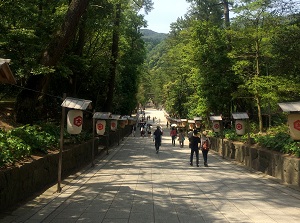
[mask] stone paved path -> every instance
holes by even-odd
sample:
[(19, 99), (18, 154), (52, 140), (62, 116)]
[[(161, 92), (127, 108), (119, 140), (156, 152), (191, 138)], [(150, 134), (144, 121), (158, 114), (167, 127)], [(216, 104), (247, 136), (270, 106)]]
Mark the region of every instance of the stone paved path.
[[(117, 146), (111, 150), (109, 155), (101, 160), (96, 160), (95, 168), (87, 167), (80, 172), (76, 178), (70, 178), (60, 194), (54, 193), (56, 186), (48, 189), (45, 193), (24, 205), (12, 213), (8, 213), (0, 218), (0, 223), (16, 222), (37, 223), (41, 222), (66, 223), (72, 222), (119, 223), (182, 223), (233, 222), (252, 223), (256, 222), (267, 223), (300, 223), (300, 191), (292, 189), (258, 173), (250, 173), (247, 169), (225, 160), (212, 152), (209, 153), (209, 168), (204, 167), (200, 158), (200, 167), (189, 166), (189, 150), (187, 146), (180, 148), (178, 143), (174, 148), (171, 144), (171, 139), (168, 132), (165, 128), (161, 151), (156, 155), (152, 138), (128, 137)], [(161, 111), (149, 110), (146, 114), (154, 115), (165, 125), (165, 120)]]

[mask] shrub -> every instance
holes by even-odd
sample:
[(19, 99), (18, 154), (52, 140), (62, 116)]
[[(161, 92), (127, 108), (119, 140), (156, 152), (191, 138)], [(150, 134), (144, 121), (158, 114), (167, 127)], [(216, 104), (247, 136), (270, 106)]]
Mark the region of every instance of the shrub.
[[(47, 153), (49, 149), (53, 150), (58, 148), (58, 144), (60, 136), (60, 126), (53, 123), (40, 123), (35, 125), (25, 125), (21, 127), (16, 128), (10, 131), (6, 132), (0, 129), (0, 167), (20, 160), (27, 156), (29, 156), (38, 151), (45, 153)], [(64, 139), (70, 139), (71, 144), (78, 144), (92, 138), (92, 134), (84, 131), (80, 134), (76, 135), (71, 135), (64, 131)]]
[[(255, 142), (260, 144), (261, 146), (271, 150), (277, 151), (286, 154), (292, 154), (298, 157), (300, 157), (300, 142), (297, 142), (293, 141), (288, 133), (289, 131), (288, 126), (284, 124), (280, 124), (282, 125), (275, 126), (269, 129), (268, 130), (265, 134), (257, 133), (252, 133), (256, 131), (256, 126), (254, 125), (251, 126), (251, 130), (250, 137), (254, 139)], [(242, 136), (238, 136), (235, 131), (234, 129), (225, 129), (224, 132), (224, 137), (227, 139), (234, 141), (239, 141), (246, 142), (248, 139), (248, 135), (246, 134)]]
[(224, 137), (227, 139), (234, 141), (238, 141), (239, 139), (238, 135), (237, 135), (235, 130), (233, 129), (225, 129), (224, 132)]
[(275, 126), (268, 129), (268, 130), (265, 134), (257, 133), (256, 134), (252, 133), (251, 132), (251, 137), (254, 138), (255, 142), (259, 143), (261, 146), (271, 150), (277, 151), (286, 154), (291, 154), (300, 157), (300, 144), (291, 139), (289, 132), (288, 126), (285, 124), (280, 124), (282, 125)]
[(31, 125), (26, 125), (21, 127), (13, 129), (8, 133), (12, 136), (17, 140), (18, 139), (22, 140), (25, 144), (29, 145), (33, 151), (40, 151), (46, 153), (47, 153), (47, 150), (52, 148), (57, 145), (57, 139), (55, 136), (43, 131), (41, 126), (35, 125), (29, 126)]
[(21, 139), (12, 137), (4, 131), (0, 130), (0, 166), (2, 166), (9, 163), (14, 163), (18, 160), (27, 156), (31, 154), (31, 148), (30, 146), (25, 144)]

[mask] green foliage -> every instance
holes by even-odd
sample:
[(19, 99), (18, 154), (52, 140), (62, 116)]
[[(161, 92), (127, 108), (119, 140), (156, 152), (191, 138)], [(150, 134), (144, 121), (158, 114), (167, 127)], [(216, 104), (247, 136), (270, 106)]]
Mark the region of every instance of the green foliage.
[[(291, 154), (300, 157), (300, 143), (298, 142), (293, 141), (288, 133), (288, 129), (287, 125), (281, 125), (279, 126), (273, 127), (268, 130), (267, 133), (263, 134), (259, 133), (250, 133), (250, 137), (254, 139), (254, 141), (264, 148), (280, 152), (284, 154)], [(234, 141), (238, 141), (245, 142), (248, 140), (248, 135), (246, 134), (242, 136), (237, 135), (235, 130), (233, 129), (225, 129), (224, 131), (224, 135), (226, 139)], [(255, 126), (256, 130), (257, 126)]]
[(237, 132), (233, 129), (225, 129), (224, 131), (224, 135), (226, 139), (234, 141), (238, 141), (239, 137), (236, 133)]
[[(37, 152), (48, 153), (48, 150), (54, 150), (58, 149), (58, 144), (60, 137), (60, 126), (54, 123), (40, 123), (35, 125), (26, 125), (6, 132), (0, 129), (0, 167), (7, 164), (12, 164), (20, 160)], [(92, 133), (84, 131), (77, 135), (71, 135), (65, 131), (64, 134), (64, 138), (67, 144), (79, 144), (84, 142), (92, 138)]]
[(143, 40), (145, 41), (147, 50), (149, 52), (156, 46), (161, 42), (167, 37), (167, 34), (162, 33), (158, 33), (148, 29), (141, 29), (142, 37)]
[(273, 127), (268, 130), (266, 134), (258, 134), (253, 137), (257, 143), (266, 148), (287, 154), (292, 154), (298, 156), (296, 157), (300, 157), (300, 146), (299, 142), (295, 142), (295, 141), (291, 139), (287, 125), (278, 125), (280, 126)]
[(66, 132), (64, 134), (64, 138), (67, 142), (67, 144), (80, 144), (87, 141), (87, 140), (92, 139), (92, 133), (84, 131), (83, 130), (80, 134), (72, 135)]
[(25, 157), (31, 155), (33, 152), (40, 151), (46, 154), (48, 149), (52, 149), (57, 147), (57, 139), (55, 136), (48, 133), (44, 131), (42, 127), (36, 125), (32, 126), (26, 125), (25, 126), (19, 127), (7, 132), (1, 130), (0, 135), (1, 152), (0, 159), (0, 166), (9, 163), (13, 163)]
[(25, 144), (21, 139), (13, 137), (9, 134), (0, 129), (0, 166), (2, 166), (5, 164), (10, 163), (14, 163), (15, 161), (27, 156), (31, 154), (31, 149), (29, 145)]
[(43, 130), (41, 126), (35, 125), (29, 126), (31, 125), (27, 125), (11, 130), (8, 134), (12, 137), (20, 139), (23, 142), (30, 147), (32, 152), (35, 151), (40, 151), (46, 153), (47, 153), (47, 150), (52, 148), (57, 145), (57, 139), (55, 136), (48, 133), (44, 131)]

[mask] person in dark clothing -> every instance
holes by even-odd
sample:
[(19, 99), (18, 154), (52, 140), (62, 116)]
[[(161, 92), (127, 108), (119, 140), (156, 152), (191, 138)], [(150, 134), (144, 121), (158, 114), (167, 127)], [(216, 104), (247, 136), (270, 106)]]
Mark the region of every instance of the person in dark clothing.
[(198, 168), (199, 166), (199, 151), (200, 143), (200, 139), (198, 135), (198, 131), (196, 130), (194, 130), (193, 133), (193, 135), (190, 140), (190, 146), (191, 150), (190, 159), (190, 165), (193, 166), (193, 156), (195, 152), (196, 158), (196, 163)]
[(161, 142), (163, 133), (160, 128), (160, 126), (157, 126), (157, 129), (154, 131), (153, 136), (154, 134), (155, 145), (156, 153), (158, 153), (159, 149), (160, 145), (161, 147)]

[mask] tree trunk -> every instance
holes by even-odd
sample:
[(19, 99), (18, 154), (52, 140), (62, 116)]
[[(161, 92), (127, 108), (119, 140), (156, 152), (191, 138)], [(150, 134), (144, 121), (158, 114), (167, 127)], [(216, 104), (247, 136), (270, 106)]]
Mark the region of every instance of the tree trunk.
[[(81, 17), (86, 10), (89, 4), (89, 0), (73, 0), (70, 4), (63, 24), (59, 32), (55, 36), (47, 48), (42, 54), (40, 62), (43, 66), (54, 67), (61, 58), (66, 48), (71, 41), (74, 37), (76, 33), (79, 22)], [(42, 102), (41, 102), (47, 90), (50, 81), (51, 75), (47, 74), (48, 75), (36, 75), (29, 77), (29, 78), (24, 90), (18, 95), (15, 108), (16, 115), (15, 118), (17, 122), (26, 124), (27, 123), (32, 123), (36, 120), (38, 120), (40, 115), (38, 111), (43, 107)]]
[(262, 116), (261, 107), (261, 103), (259, 97), (256, 95), (255, 97), (257, 105), (258, 113), (259, 128), (259, 132), (263, 132), (263, 125)]
[[(255, 97), (257, 104), (258, 113), (259, 125), (259, 131), (262, 132), (263, 132), (263, 124), (262, 120), (261, 103), (257, 92), (255, 96)], [(255, 57), (256, 63), (256, 75), (254, 75), (258, 77), (260, 74), (260, 67), (259, 69), (260, 63), (260, 49), (259, 40), (256, 40), (255, 45), (256, 43), (256, 59)]]
[(224, 15), (225, 23), (225, 27), (228, 28), (230, 27), (230, 22), (229, 11), (229, 7), (228, 0), (224, 0), (223, 2), (224, 8)]
[[(87, 13), (84, 13), (83, 17), (82, 15), (82, 19), (79, 25), (79, 28), (77, 36), (78, 36), (77, 41), (73, 50), (74, 54), (78, 56), (78, 57), (82, 57), (85, 44), (86, 34), (86, 27), (87, 17)], [(77, 97), (78, 85), (78, 78), (79, 78), (82, 71), (79, 68), (78, 70), (76, 65), (75, 69), (72, 69), (72, 74), (70, 78), (71, 86), (71, 96), (73, 97)]]
[(112, 52), (110, 64), (110, 76), (108, 82), (108, 87), (106, 101), (104, 105), (104, 111), (109, 112), (113, 111), (112, 110), (113, 99), (114, 97), (115, 83), (117, 67), (117, 63), (119, 52), (119, 33), (120, 25), (121, 9), (121, 5), (120, 3), (116, 5), (116, 13), (113, 32), (113, 36), (112, 49), (111, 47)]

